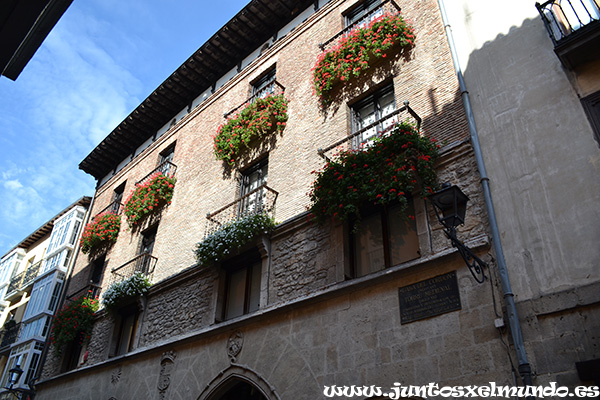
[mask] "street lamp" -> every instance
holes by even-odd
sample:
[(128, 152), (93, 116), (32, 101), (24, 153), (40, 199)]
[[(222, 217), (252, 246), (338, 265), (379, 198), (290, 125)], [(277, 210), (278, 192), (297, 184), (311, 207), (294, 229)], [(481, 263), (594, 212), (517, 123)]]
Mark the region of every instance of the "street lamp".
[(24, 371), (17, 363), (14, 367), (9, 370), (8, 379), (8, 387), (4, 387), (18, 399), (33, 399), (35, 392), (30, 384), (31, 389), (15, 388), (14, 389), (14, 385), (18, 383)]
[(428, 197), (432, 204), (438, 220), (443, 227), (446, 235), (457, 249), (477, 282), (482, 283), (486, 280), (483, 268), (488, 265), (473, 253), (468, 247), (457, 238), (456, 229), (458, 225), (464, 224), (466, 211), (466, 205), (469, 199), (460, 189), (458, 186), (445, 183), (439, 191), (432, 194)]

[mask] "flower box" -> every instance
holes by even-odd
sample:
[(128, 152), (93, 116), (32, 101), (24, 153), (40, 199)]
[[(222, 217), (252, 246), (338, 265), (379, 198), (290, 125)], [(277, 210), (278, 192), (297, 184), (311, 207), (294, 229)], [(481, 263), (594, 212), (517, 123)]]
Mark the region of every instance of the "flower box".
[(206, 237), (202, 242), (198, 243), (195, 251), (197, 259), (199, 265), (206, 266), (224, 259), (229, 256), (234, 255), (236, 251), (262, 234), (268, 234), (275, 228), (274, 219), (265, 214), (253, 214), (233, 221), (221, 227), (220, 229)]
[(116, 242), (120, 229), (121, 219), (120, 215), (111, 212), (107, 212), (98, 215), (89, 223), (85, 227), (80, 240), (81, 251), (86, 254), (97, 248), (108, 245)]
[(54, 346), (54, 351), (60, 354), (68, 344), (77, 340), (81, 344), (89, 341), (94, 321), (94, 314), (98, 309), (99, 304), (97, 298), (87, 297), (83, 296), (67, 304), (57, 313), (52, 324), (52, 331), (50, 339), (50, 343)]
[(136, 300), (147, 293), (152, 284), (148, 278), (141, 273), (137, 272), (130, 277), (120, 282), (113, 283), (103, 294), (102, 299), (102, 303), (107, 312), (114, 314), (116, 310), (120, 307)]
[(243, 149), (251, 147), (253, 141), (262, 138), (275, 132), (282, 133), (288, 119), (287, 108), (288, 101), (283, 94), (272, 94), (263, 98), (259, 98), (247, 105), (244, 109), (234, 116), (228, 119), (223, 125), (219, 126), (217, 133), (214, 138), (214, 153), (217, 159), (225, 161), (230, 165), (234, 165), (240, 154)]
[(171, 203), (176, 179), (172, 177), (165, 176), (161, 172), (157, 172), (141, 183), (136, 184), (136, 187), (125, 203), (124, 208), (124, 213), (130, 227), (135, 226), (141, 219), (147, 215), (157, 211), (163, 206)]
[(360, 220), (360, 208), (367, 203), (384, 205), (397, 201), (405, 211), (410, 196), (419, 187), (425, 195), (433, 191), (436, 186), (436, 175), (434, 164), (438, 154), (438, 146), (434, 141), (421, 135), (410, 123), (399, 123), (388, 136), (379, 137), (369, 146), (363, 149), (351, 150), (342, 153), (333, 161), (327, 163), (321, 171), (312, 171), (318, 176), (312, 185), (309, 195), (311, 201), (310, 216), (320, 223), (330, 219), (346, 221), (352, 218)]
[(356, 28), (346, 35), (342, 36), (337, 45), (320, 54), (313, 69), (313, 82), (315, 93), (319, 96), (323, 103), (327, 103), (330, 92), (339, 84), (352, 80), (360, 76), (363, 71), (371, 67), (377, 59), (386, 58), (390, 49), (394, 47), (408, 48), (413, 46), (415, 37), (413, 28), (407, 24), (399, 13), (386, 13), (370, 22), (365, 26)]

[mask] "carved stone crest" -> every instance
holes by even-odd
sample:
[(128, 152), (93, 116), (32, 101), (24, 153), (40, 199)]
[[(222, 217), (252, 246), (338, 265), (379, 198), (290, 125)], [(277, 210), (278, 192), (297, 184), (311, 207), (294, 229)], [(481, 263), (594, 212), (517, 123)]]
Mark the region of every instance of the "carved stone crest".
[(111, 383), (114, 385), (116, 385), (120, 380), (122, 372), (122, 370), (121, 366), (120, 366), (116, 368), (111, 375)]
[(160, 364), (160, 371), (158, 380), (157, 387), (159, 391), (159, 396), (161, 400), (165, 399), (166, 391), (169, 386), (171, 382), (170, 378), (174, 365), (174, 361), (176, 357), (176, 353), (173, 351), (163, 353)]
[(227, 343), (227, 352), (231, 362), (235, 362), (238, 354), (241, 352), (243, 344), (243, 334), (239, 331), (234, 331), (230, 336)]

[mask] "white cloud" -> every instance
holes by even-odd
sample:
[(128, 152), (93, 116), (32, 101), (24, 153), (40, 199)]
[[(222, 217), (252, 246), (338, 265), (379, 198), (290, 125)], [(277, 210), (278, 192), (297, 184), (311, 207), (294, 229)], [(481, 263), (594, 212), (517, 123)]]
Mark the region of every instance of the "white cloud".
[(4, 187), (8, 190), (16, 190), (21, 188), (24, 186), (17, 180), (9, 180), (4, 182)]

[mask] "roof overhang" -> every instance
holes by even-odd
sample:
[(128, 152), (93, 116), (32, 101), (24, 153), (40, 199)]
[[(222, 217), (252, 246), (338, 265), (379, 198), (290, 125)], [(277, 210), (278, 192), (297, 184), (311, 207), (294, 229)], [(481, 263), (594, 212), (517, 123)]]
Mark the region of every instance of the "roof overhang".
[(0, 73), (13, 81), (17, 78), (52, 29), (72, 2), (72, 0), (29, 0), (25, 1), (13, 0), (1, 0), (0, 5)]
[(123, 160), (173, 118), (180, 111), (190, 105), (195, 98), (210, 87), (222, 76), (233, 68), (253, 51), (265, 42), (301, 12), (316, 2), (313, 0), (252, 0), (205, 43), (156, 89), (134, 110), (79, 164), (79, 168), (100, 180), (114, 169)]

